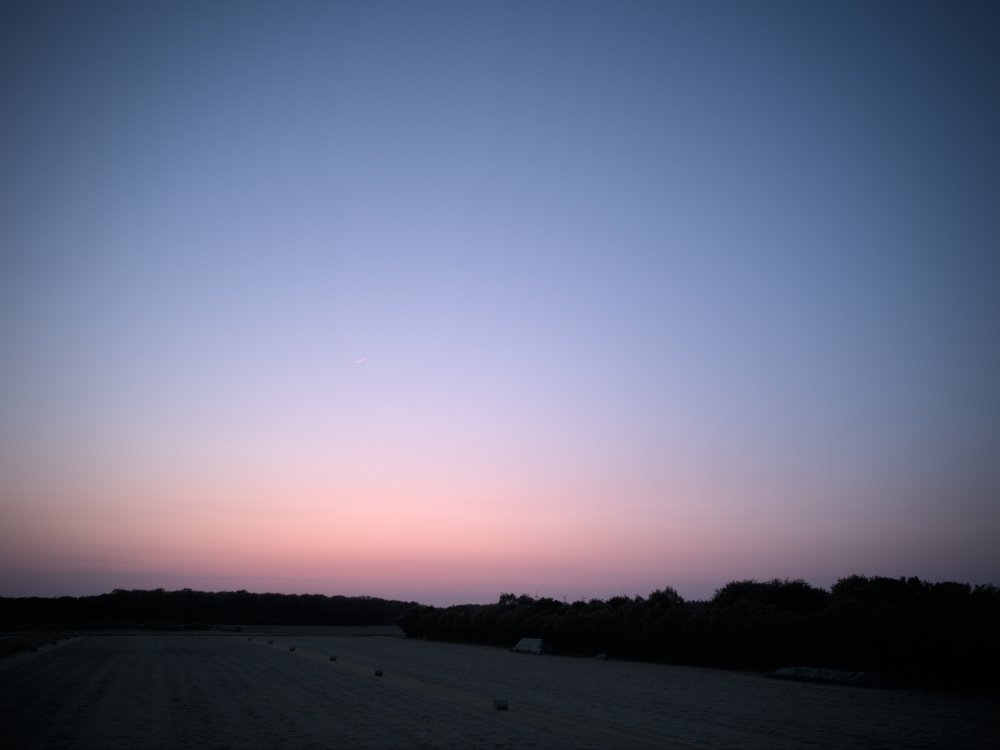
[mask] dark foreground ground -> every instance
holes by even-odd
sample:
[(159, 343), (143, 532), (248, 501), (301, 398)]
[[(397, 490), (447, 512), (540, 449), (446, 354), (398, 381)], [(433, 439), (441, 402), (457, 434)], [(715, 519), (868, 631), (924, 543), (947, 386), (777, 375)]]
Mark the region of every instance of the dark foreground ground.
[[(9, 748), (395, 748), (881, 748), (992, 748), (1000, 734), (1000, 701), (991, 696), (853, 688), (769, 680), (754, 674), (650, 664), (516, 654), (500, 649), (383, 637), (328, 636), (319, 628), (236, 634), (155, 634), (83, 635), (0, 659), (0, 747)], [(493, 708), (497, 697), (508, 700), (507, 712)]]

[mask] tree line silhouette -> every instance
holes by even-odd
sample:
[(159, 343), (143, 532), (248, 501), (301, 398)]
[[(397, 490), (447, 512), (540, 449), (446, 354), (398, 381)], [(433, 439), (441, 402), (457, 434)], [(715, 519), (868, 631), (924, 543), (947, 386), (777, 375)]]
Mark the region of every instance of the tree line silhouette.
[(840, 580), (828, 591), (800, 580), (734, 581), (719, 589), (710, 601), (686, 601), (669, 587), (641, 596), (572, 602), (503, 593), (495, 604), (412, 608), (398, 621), (408, 636), (439, 640), (510, 646), (523, 636), (543, 638), (550, 651), (561, 654), (592, 655), (600, 653), (617, 658), (744, 669), (771, 670), (783, 666), (815, 666), (880, 673), (886, 682), (904, 685), (950, 687), (987, 687), (995, 684), (1000, 661), (1000, 589), (990, 585), (972, 587), (961, 583), (931, 583), (915, 578), (866, 577), (857, 574)]
[(798, 580), (744, 580), (727, 583), (709, 601), (686, 601), (670, 586), (643, 596), (622, 596), (569, 603), (550, 598), (502, 593), (495, 604), (437, 607), (379, 598), (266, 593), (181, 591), (119, 589), (100, 596), (0, 598), (0, 629), (11, 630), (51, 630), (134, 627), (176, 629), (254, 625), (399, 625), (409, 637), (510, 647), (522, 637), (543, 637), (549, 652), (570, 655), (606, 654), (615, 658), (768, 671), (783, 666), (812, 666), (879, 673), (899, 685), (993, 688), (1000, 670), (1000, 592), (995, 586), (854, 575), (839, 580), (829, 591)]
[(36, 597), (0, 598), (0, 626), (6, 629), (35, 630), (135, 627), (177, 629), (248, 625), (375, 625), (394, 624), (402, 615), (419, 604), (364, 596), (356, 597), (267, 593), (251, 593), (244, 590), (229, 592), (205, 592), (188, 589), (167, 592), (163, 588), (152, 590), (131, 590), (117, 589), (110, 593), (95, 596), (46, 598)]

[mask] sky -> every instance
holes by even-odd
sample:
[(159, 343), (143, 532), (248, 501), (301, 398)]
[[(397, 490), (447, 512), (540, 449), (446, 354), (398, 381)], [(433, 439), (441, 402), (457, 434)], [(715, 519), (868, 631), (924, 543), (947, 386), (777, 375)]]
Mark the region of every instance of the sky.
[(1000, 8), (988, 2), (134, 2), (39, 2), (0, 4), (0, 596), (92, 595), (124, 587), (369, 595), (439, 604), (495, 601), (502, 591), (569, 599), (633, 595), (671, 586), (687, 599), (706, 598), (731, 579), (801, 578), (824, 588), (852, 573), (1000, 584)]

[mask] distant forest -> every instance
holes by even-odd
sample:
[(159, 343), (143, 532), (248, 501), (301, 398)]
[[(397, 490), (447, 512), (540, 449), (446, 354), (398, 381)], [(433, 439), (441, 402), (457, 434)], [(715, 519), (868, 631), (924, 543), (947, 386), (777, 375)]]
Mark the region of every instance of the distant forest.
[(686, 601), (670, 586), (643, 596), (621, 596), (572, 602), (503, 593), (495, 604), (436, 607), (379, 598), (237, 592), (117, 590), (100, 596), (48, 598), (0, 598), (0, 628), (7, 630), (52, 630), (129, 627), (160, 629), (233, 628), (243, 625), (400, 625), (409, 637), (510, 647), (522, 637), (542, 637), (550, 653), (641, 660), (764, 671), (784, 666), (811, 666), (880, 673), (890, 684), (932, 687), (971, 687), (995, 689), (1000, 669), (1000, 592), (996, 586), (855, 575), (840, 580), (828, 591), (799, 580), (735, 581), (721, 587), (709, 601)]
[(253, 593), (243, 590), (232, 592), (204, 592), (185, 589), (176, 591), (115, 589), (112, 593), (94, 596), (46, 598), (0, 598), (0, 627), (11, 630), (123, 628), (180, 629), (197, 629), (244, 625), (371, 625), (395, 624), (401, 616), (419, 605), (414, 602), (403, 602), (364, 596), (358, 597)]
[(855, 575), (839, 580), (829, 592), (800, 580), (734, 581), (719, 589), (710, 601), (686, 601), (669, 587), (642, 597), (619, 596), (604, 600), (569, 602), (504, 593), (496, 604), (413, 608), (399, 622), (409, 637), (510, 646), (523, 636), (542, 638), (553, 653), (584, 655), (604, 654), (617, 658), (768, 671), (783, 666), (810, 666), (879, 673), (887, 684), (919, 686), (995, 688), (1000, 670), (1000, 590), (991, 585), (971, 587), (961, 583), (931, 583), (915, 578), (866, 577)]

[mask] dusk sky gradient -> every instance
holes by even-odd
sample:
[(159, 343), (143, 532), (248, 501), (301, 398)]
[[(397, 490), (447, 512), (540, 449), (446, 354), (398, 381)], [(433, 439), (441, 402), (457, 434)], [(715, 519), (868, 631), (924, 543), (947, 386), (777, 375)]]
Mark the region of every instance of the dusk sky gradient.
[(706, 598), (731, 579), (789, 577), (824, 586), (852, 573), (1000, 584), (1000, 5), (987, 2), (4, 2), (0, 7), (0, 595), (78, 595), (150, 587), (372, 595), (441, 604), (495, 601), (502, 590), (574, 600), (674, 587), (686, 598)]

